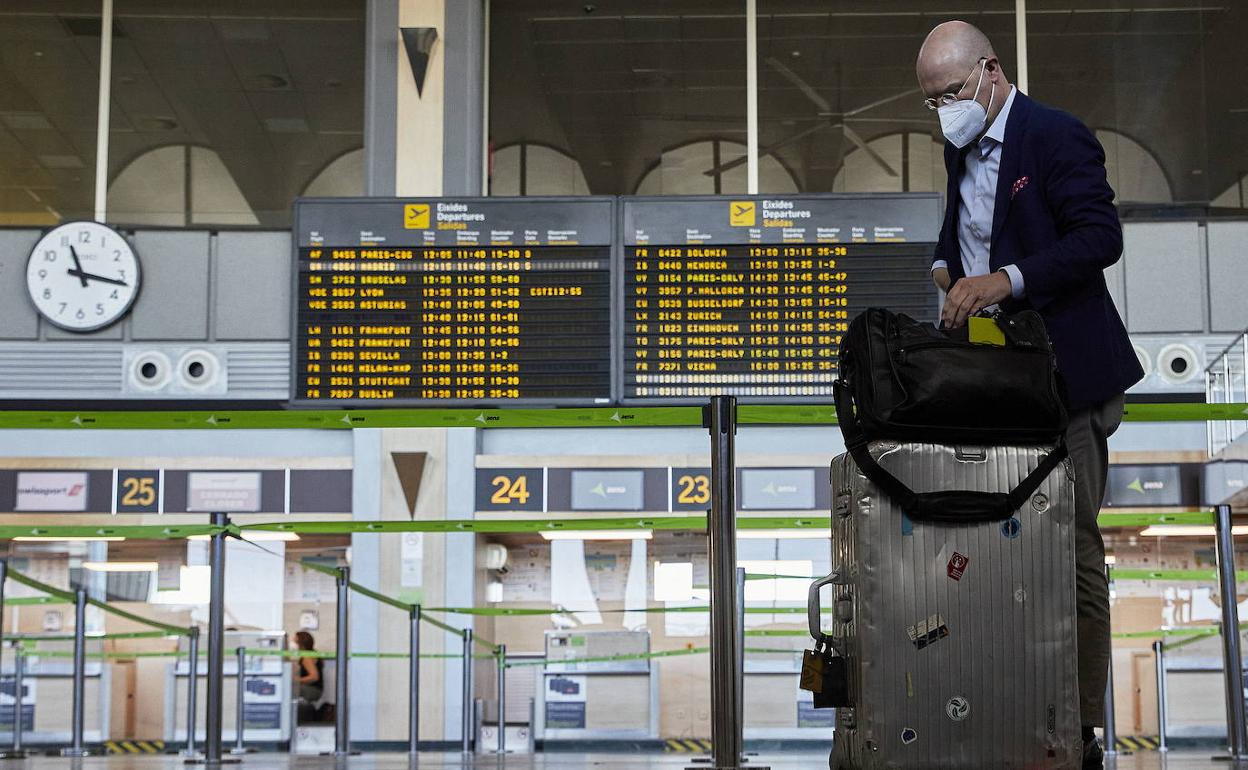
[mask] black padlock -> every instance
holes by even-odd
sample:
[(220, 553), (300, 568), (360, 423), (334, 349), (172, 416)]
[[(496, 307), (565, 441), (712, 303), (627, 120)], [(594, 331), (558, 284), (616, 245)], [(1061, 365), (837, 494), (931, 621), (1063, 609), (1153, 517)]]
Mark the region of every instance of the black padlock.
[(828, 647), (823, 650), (822, 681), (821, 690), (813, 694), (813, 706), (817, 709), (851, 707), (853, 704), (849, 689), (848, 667), (845, 658), (833, 655), (832, 649)]

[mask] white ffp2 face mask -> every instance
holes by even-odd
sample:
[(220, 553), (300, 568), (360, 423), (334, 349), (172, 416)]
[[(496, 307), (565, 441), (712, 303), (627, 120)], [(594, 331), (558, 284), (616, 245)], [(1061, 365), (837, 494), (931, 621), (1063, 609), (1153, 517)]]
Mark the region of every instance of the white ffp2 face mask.
[[(982, 68), (975, 92), (971, 99), (960, 100), (948, 105), (941, 106), (938, 111), (942, 132), (949, 142), (961, 150), (983, 131), (987, 122), (987, 109), (976, 101), (982, 82), (984, 72)], [(989, 105), (995, 95), (995, 82), (991, 87)], [(987, 61), (983, 63), (985, 70)]]

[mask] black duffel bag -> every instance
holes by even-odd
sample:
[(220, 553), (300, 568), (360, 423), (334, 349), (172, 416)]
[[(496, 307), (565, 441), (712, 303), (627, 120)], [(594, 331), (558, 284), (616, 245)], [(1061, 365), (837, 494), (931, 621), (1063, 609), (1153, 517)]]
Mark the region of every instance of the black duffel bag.
[[(1041, 318), (1034, 310), (994, 317), (1004, 339), (1002, 344), (971, 343), (967, 327), (947, 331), (880, 308), (870, 308), (852, 321), (840, 347), (840, 378), (835, 384), (837, 418), (849, 452), (868, 478), (898, 502), (910, 519), (955, 522), (1009, 519), (1068, 454), (1064, 438), (1068, 417), (1054, 355)], [(1040, 465), (1009, 494), (959, 490), (917, 494), (876, 463), (867, 450), (867, 442), (879, 439), (932, 443), (1001, 445), (1036, 444), (1056, 445)]]

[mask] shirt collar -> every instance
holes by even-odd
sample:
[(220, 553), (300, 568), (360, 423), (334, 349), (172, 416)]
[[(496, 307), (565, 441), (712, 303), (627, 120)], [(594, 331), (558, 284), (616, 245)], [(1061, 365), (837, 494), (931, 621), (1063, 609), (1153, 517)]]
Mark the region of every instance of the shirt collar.
[(1015, 86), (1011, 86), (1010, 91), (998, 115), (994, 120), (985, 133), (983, 139), (991, 139), (999, 144), (1004, 144), (1005, 132), (1009, 115), (1017, 90)]

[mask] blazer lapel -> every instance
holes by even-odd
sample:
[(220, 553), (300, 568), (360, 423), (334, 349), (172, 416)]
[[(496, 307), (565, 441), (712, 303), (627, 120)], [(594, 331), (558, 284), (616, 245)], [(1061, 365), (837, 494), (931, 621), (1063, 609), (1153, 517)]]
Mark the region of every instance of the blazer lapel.
[(1021, 147), (1027, 124), (1027, 120), (1030, 110), (1030, 100), (1019, 90), (1013, 102), (1005, 131), (1005, 140), (1001, 148), (1001, 157), (999, 165), (991, 238), (990, 242), (995, 247), (1002, 226), (1012, 201), (1012, 191), (1014, 182), (1018, 179), (1021, 162)]

